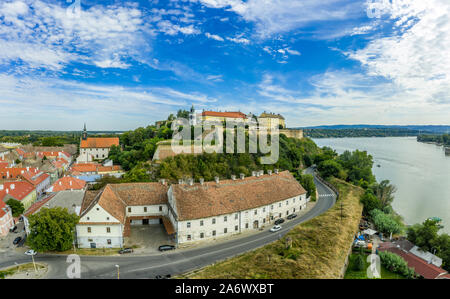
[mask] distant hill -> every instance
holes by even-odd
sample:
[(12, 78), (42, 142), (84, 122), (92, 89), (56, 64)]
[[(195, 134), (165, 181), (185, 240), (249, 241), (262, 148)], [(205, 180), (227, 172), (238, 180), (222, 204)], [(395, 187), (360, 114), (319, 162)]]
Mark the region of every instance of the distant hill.
[(442, 134), (445, 133), (450, 132), (450, 125), (374, 125), (358, 124), (353, 125), (327, 125), (321, 126), (301, 127), (297, 129), (315, 129), (334, 130), (357, 129), (397, 129), (395, 130), (404, 129), (414, 131), (418, 131), (421, 133)]

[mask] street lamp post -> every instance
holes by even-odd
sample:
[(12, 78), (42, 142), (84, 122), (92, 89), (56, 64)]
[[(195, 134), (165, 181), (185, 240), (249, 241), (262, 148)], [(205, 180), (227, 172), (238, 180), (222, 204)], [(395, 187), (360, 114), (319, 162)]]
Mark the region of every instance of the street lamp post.
[(37, 272), (36, 265), (35, 264), (34, 255), (33, 254), (31, 255), (34, 268), (35, 272), (36, 274)]
[(116, 267), (118, 272), (117, 273), (117, 279), (120, 279), (120, 266), (116, 264), (115, 267)]

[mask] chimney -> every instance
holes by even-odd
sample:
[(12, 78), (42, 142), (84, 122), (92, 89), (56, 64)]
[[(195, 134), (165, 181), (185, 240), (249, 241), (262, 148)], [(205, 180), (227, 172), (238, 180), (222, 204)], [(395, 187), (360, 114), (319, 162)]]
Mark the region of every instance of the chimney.
[(278, 174), (279, 173), (278, 169), (275, 169), (274, 172), (276, 174)]
[(215, 179), (216, 184), (219, 184), (220, 180), (218, 176), (217, 176), (213, 179)]
[(6, 189), (6, 194), (9, 194), (9, 189)]
[(231, 175), (231, 178), (233, 181), (236, 180), (236, 175)]
[(26, 167), (27, 173), (29, 171), (29, 167)]
[(252, 176), (256, 176), (256, 171), (252, 171)]
[(194, 183), (194, 179), (190, 178), (188, 179), (189, 185), (189, 186), (193, 186)]
[(264, 170), (261, 170), (260, 173), (261, 176), (264, 175)]
[(267, 173), (270, 175), (272, 175), (272, 170), (268, 170)]
[(179, 179), (178, 182), (179, 185), (183, 185), (183, 179)]
[(2, 184), (0, 184), (0, 191), (4, 189), (4, 185)]
[(199, 180), (201, 185), (204, 185), (204, 178), (200, 178)]
[(62, 182), (60, 180), (59, 183), (60, 187), (62, 184)]
[(10, 186), (11, 190), (14, 190), (15, 188), (15, 184), (11, 184)]
[(162, 185), (166, 185), (166, 180), (165, 179), (161, 179), (160, 181)]
[(70, 179), (69, 184), (71, 187), (72, 185), (72, 181)]
[(244, 173), (240, 173), (240, 179), (243, 180), (244, 180), (245, 177)]

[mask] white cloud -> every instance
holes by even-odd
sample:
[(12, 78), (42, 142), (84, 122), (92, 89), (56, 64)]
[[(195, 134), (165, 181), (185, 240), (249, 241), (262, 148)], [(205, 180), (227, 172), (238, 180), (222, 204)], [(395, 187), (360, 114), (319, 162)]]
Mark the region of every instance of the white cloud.
[(294, 29), (300, 28), (315, 22), (326, 21), (345, 21), (363, 15), (365, 11), (362, 6), (362, 1), (332, 0), (324, 0), (320, 1), (314, 0), (293, 0), (289, 1), (283, 0), (249, 0), (245, 1), (237, 0), (190, 0), (193, 2), (199, 2), (208, 7), (215, 8), (222, 8), (234, 12), (247, 21), (255, 23), (258, 35), (262, 37), (268, 37), (274, 34), (288, 32)]
[(450, 103), (450, 17), (450, 3), (446, 0), (435, 0), (425, 1), (403, 0), (402, 6), (390, 5), (383, 8), (384, 13), (389, 13), (391, 19), (395, 22), (394, 33), (385, 37), (375, 38), (364, 48), (346, 53), (350, 58), (358, 61), (366, 68), (369, 75), (382, 76), (392, 81), (400, 89), (407, 93), (411, 94), (419, 101)]
[(152, 35), (152, 31), (143, 24), (141, 12), (132, 6), (95, 6), (82, 10), (79, 16), (67, 14), (65, 7), (39, 0), (32, 0), (14, 1), (8, 0), (0, 4), (0, 42), (2, 50), (0, 54), (0, 63), (19, 62), (32, 68), (47, 68), (51, 70), (57, 70), (71, 62), (78, 62), (96, 65), (100, 67), (126, 67), (122, 60), (129, 57), (135, 58), (141, 55), (141, 51), (149, 51), (145, 36)]
[(224, 41), (224, 39), (218, 35), (212, 34), (211, 34), (207, 32), (207, 33), (204, 34), (209, 38), (212, 39), (219, 41)]
[(177, 24), (173, 24), (173, 23), (167, 20), (163, 20), (163, 21), (158, 22), (157, 27), (158, 25), (159, 31), (160, 31), (168, 35), (173, 35), (171, 36), (181, 33), (186, 35), (199, 34), (200, 32), (201, 31), (196, 28), (192, 24), (184, 27)]
[(232, 38), (228, 37), (226, 39), (233, 42), (241, 44), (245, 44), (246, 45), (250, 44), (250, 40), (249, 40), (245, 38), (240, 37), (236, 37)]

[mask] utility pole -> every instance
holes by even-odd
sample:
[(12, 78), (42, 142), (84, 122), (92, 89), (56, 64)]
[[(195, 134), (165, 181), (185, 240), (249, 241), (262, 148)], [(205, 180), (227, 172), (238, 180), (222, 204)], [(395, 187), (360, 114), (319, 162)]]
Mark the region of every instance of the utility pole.
[(34, 268), (35, 272), (36, 273), (37, 273), (36, 264), (35, 265), (34, 255), (31, 255)]

